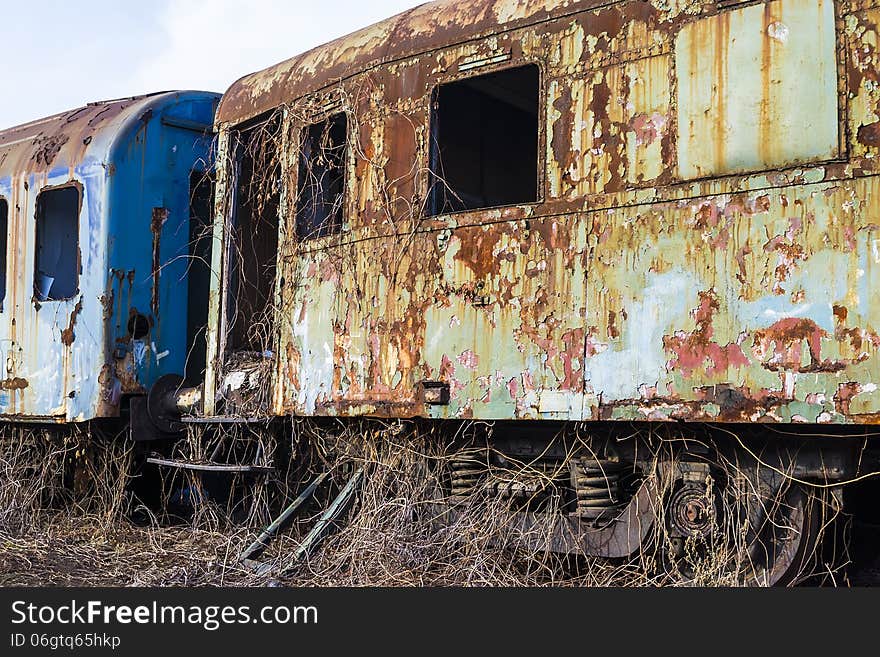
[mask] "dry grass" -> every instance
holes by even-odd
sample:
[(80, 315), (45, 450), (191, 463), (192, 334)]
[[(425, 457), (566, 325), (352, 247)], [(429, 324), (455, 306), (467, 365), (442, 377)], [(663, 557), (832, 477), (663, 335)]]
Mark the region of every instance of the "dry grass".
[[(306, 427), (294, 431), (293, 445), (309, 445), (309, 468), (272, 483), (277, 490), (289, 485), (287, 499), (317, 472), (330, 467), (334, 486), (318, 492), (315, 502), (304, 509), (258, 559), (270, 566), (268, 574), (258, 575), (237, 559), (269, 515), (269, 497), (261, 486), (259, 495), (248, 499), (244, 525), (230, 522), (227, 508), (203, 498), (186, 522), (171, 525), (141, 507), (125, 487), (132, 456), (122, 441), (88, 441), (82, 436), (59, 437), (25, 431), (4, 434), (0, 443), (0, 585), (171, 586), (228, 585), (365, 586), (650, 586), (674, 584), (731, 585), (741, 583), (732, 570), (745, 569), (752, 555), (741, 527), (719, 527), (708, 539), (709, 548), (686, 545), (684, 560), (690, 573), (684, 580), (659, 568), (658, 549), (664, 537), (654, 534), (652, 545), (630, 559), (613, 561), (578, 555), (562, 556), (527, 546), (539, 544), (551, 531), (551, 519), (525, 529), (515, 521), (517, 506), (501, 498), (479, 496), (457, 503), (454, 517), (438, 504), (438, 482), (449, 459), (426, 438), (394, 426), (331, 436)], [(297, 561), (291, 555), (334, 494), (357, 467), (366, 473), (355, 502), (310, 557)], [(836, 498), (823, 499), (823, 529), (840, 508)], [(824, 569), (828, 582), (839, 583), (836, 571), (817, 558), (804, 567)], [(134, 511), (145, 521), (138, 527), (128, 519)], [(275, 449), (266, 443), (258, 452), (270, 456)], [(510, 474), (515, 479), (529, 468)], [(748, 491), (735, 491), (734, 499)]]

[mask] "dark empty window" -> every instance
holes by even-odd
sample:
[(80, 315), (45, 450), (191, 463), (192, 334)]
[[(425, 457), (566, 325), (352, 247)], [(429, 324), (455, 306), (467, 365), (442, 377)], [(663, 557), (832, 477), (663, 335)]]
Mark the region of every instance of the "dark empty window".
[(212, 174), (195, 170), (190, 175), (189, 255), (190, 260), (187, 272), (187, 336), (188, 350), (185, 368), (185, 379), (189, 385), (196, 385), (203, 380), (206, 361), (206, 334), (211, 276), (211, 248), (212, 244), (211, 221), (212, 204), (214, 195), (214, 180)]
[(277, 267), (279, 208), (282, 176), (280, 157), (281, 129), (280, 113), (274, 113), (249, 127), (232, 133), (236, 172), (234, 202), (232, 218), (231, 263), (229, 290), (231, 297), (229, 312), (230, 332), (227, 338), (227, 348), (231, 351), (263, 352), (272, 346), (274, 337), (274, 311), (273, 300)]
[(6, 296), (6, 278), (7, 256), (8, 211), (8, 202), (4, 199), (0, 198), (0, 308), (2, 308), (2, 304)]
[(430, 185), (429, 208), (432, 215), (538, 201), (538, 156), (539, 70), (536, 65), (527, 65), (441, 85), (434, 90), (432, 101), (430, 156)]
[(36, 246), (34, 280), (34, 290), (35, 298), (40, 301), (64, 300), (74, 297), (78, 290), (79, 264), (79, 249), (78, 244), (80, 193), (76, 186), (42, 191), (37, 198), (36, 223)]
[(347, 145), (347, 115), (340, 112), (323, 121), (306, 127), (303, 132), (298, 171), (296, 214), (296, 234), (301, 239), (320, 237), (339, 232), (342, 227)]

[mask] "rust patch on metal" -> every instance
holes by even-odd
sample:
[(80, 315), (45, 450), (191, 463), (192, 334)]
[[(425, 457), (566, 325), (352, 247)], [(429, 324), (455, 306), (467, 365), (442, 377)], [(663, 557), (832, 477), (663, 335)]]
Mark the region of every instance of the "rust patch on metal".
[(72, 345), (75, 339), (75, 334), (74, 330), (77, 319), (82, 310), (82, 300), (80, 297), (70, 316), (68, 326), (61, 332), (61, 340), (64, 345), (68, 347)]
[(880, 120), (869, 124), (860, 126), (857, 133), (857, 138), (859, 142), (867, 146), (876, 147), (880, 147)]
[(469, 229), (465, 231), (459, 231), (460, 247), (454, 258), (464, 264), (471, 269), (476, 277), (481, 278), (498, 272), (498, 262), (494, 254), (494, 250), (500, 239), (501, 235), (494, 225), (483, 228)]
[(151, 307), (152, 313), (154, 318), (158, 319), (159, 315), (159, 288), (161, 268), (160, 246), (162, 229), (169, 216), (169, 209), (162, 207), (154, 207), (152, 211), (151, 224), (150, 224), (152, 236), (152, 276)]
[(39, 166), (50, 167), (60, 151), (70, 138), (69, 134), (55, 134), (57, 135), (41, 136), (36, 139), (34, 145), (36, 149), (33, 156), (34, 162)]
[(846, 382), (840, 384), (833, 398), (835, 405), (837, 411), (844, 415), (849, 415), (852, 399), (863, 391), (862, 385), (856, 382)]
[(92, 103), (82, 107), (32, 122), (0, 131), (0, 169), (17, 173), (27, 171), (34, 172), (58, 166), (73, 166), (82, 159), (93, 138), (108, 122), (112, 121), (132, 105), (142, 101), (149, 96), (139, 96), (130, 98)]
[[(828, 337), (828, 333), (816, 324), (813, 320), (800, 318), (784, 318), (765, 329), (754, 332), (753, 352), (765, 369), (777, 372), (787, 371), (800, 373), (819, 372), (833, 373), (845, 369), (849, 363), (839, 360), (821, 359), (822, 339)], [(810, 363), (803, 364), (804, 355), (803, 348), (806, 343)]]
[(731, 343), (722, 345), (711, 339), (714, 335), (713, 318), (720, 307), (718, 297), (714, 290), (699, 292), (700, 304), (692, 313), (697, 327), (692, 332), (679, 331), (672, 335), (662, 338), (665, 350), (674, 354), (667, 366), (668, 371), (681, 370), (683, 377), (691, 377), (695, 372), (704, 371), (709, 375), (725, 372), (729, 367), (745, 367), (750, 363), (738, 343)]
[(102, 416), (113, 416), (118, 414), (119, 408), (119, 403), (122, 391), (121, 383), (114, 377), (114, 368), (110, 363), (105, 363), (102, 367), (98, 378), (98, 382), (100, 386), (99, 407)]
[(100, 303), (102, 307), (102, 315), (104, 320), (110, 319), (113, 313), (114, 299), (114, 291), (111, 284), (106, 293), (100, 297)]
[(553, 101), (553, 108), (560, 114), (553, 127), (552, 150), (559, 167), (564, 173), (565, 182), (570, 185), (574, 185), (569, 172), (569, 157), (577, 157), (578, 153), (572, 153), (571, 142), (571, 137), (574, 120), (574, 115), (572, 111), (572, 97), (570, 88), (565, 88), (560, 94), (558, 98)]

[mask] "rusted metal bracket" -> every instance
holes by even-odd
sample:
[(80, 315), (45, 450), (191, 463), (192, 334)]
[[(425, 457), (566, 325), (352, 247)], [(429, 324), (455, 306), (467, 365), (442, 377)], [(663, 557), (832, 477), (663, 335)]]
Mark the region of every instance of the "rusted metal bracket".
[(450, 401), (450, 386), (448, 382), (429, 380), (424, 380), (419, 383), (419, 391), (422, 399), (426, 405), (448, 405)]

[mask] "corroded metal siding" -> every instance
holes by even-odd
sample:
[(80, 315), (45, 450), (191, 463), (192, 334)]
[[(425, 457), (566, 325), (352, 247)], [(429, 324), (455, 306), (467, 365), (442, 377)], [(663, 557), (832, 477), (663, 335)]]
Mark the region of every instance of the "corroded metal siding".
[(831, 159), (839, 156), (837, 75), (834, 2), (794, 2), (783, 0), (747, 6), (683, 26), (675, 41), (679, 139), (678, 160), (679, 175), (685, 179), (736, 172), (766, 169), (788, 164)]
[[(872, 296), (880, 271), (875, 164), (880, 146), (880, 114), (876, 55), (880, 3), (813, 0), (733, 3), (656, 1), (595, 3), (476, 2), (434, 3), (236, 83), (220, 109), (220, 129), (274, 107), (286, 117), (286, 201), (282, 203), (272, 413), (551, 419), (620, 419), (807, 422), (874, 422), (880, 415), (880, 311)], [(431, 217), (424, 214), (430, 92), (439, 83), (528, 62), (541, 67), (540, 200), (532, 204)], [(291, 227), (299, 131), (326, 106), (341, 103), (354, 118), (345, 226), (341, 235), (296, 243)], [(422, 380), (444, 380), (452, 391), (449, 405), (425, 405), (419, 389)], [(331, 55), (336, 58), (320, 89), (309, 87), (310, 65)], [(448, 19), (419, 27), (426, 47), (411, 51), (414, 17), (440, 14)], [(222, 349), (215, 344), (207, 410), (223, 376)], [(400, 47), (368, 45), (388, 31), (400, 36)], [(226, 208), (220, 188), (216, 234), (222, 240)]]
[[(173, 117), (210, 127), (217, 95), (197, 93), (191, 95), (171, 93), (94, 104), (0, 132), (0, 194), (9, 204), (6, 295), (0, 314), (0, 415), (5, 421), (79, 421), (118, 415), (122, 394), (142, 392), (163, 371), (181, 372), (187, 348), (185, 338), (170, 330), (159, 332), (158, 316), (137, 359), (127, 333), (128, 314), (136, 305), (148, 313), (153, 288), (150, 213), (153, 207), (168, 207), (179, 224), (167, 227), (163, 266), (163, 321), (185, 326), (186, 300), (181, 294), (171, 301), (172, 292), (186, 277), (186, 261), (176, 262), (186, 249), (189, 202), (189, 172), (197, 161), (202, 169), (209, 168), (211, 136), (164, 126), (162, 117)], [(66, 300), (36, 301), (34, 291), (35, 228), (38, 196), (42, 191), (71, 186), (79, 192), (78, 239), (79, 284), (76, 295)], [(162, 366), (155, 358), (164, 353)]]
[[(104, 281), (86, 275), (90, 269), (102, 270), (105, 265), (106, 250), (89, 248), (91, 238), (98, 244), (106, 240), (106, 227), (101, 217), (107, 196), (107, 177), (97, 158), (89, 154), (107, 147), (103, 128), (117, 120), (126, 107), (125, 102), (88, 107), (0, 132), (0, 194), (8, 198), (10, 211), (7, 246), (7, 290), (0, 321), (5, 381), (21, 381), (21, 385), (0, 391), (0, 413), (8, 417), (54, 419), (61, 420), (84, 411), (81, 401), (99, 398), (97, 375), (104, 358), (104, 348), (100, 341), (98, 351), (83, 349), (84, 341), (75, 339), (81, 335), (104, 334), (100, 313), (82, 313), (81, 298), (100, 298)], [(80, 199), (79, 226), (80, 293), (70, 300), (35, 303), (33, 289), (35, 223), (37, 196), (41, 191), (66, 186), (77, 187)]]

